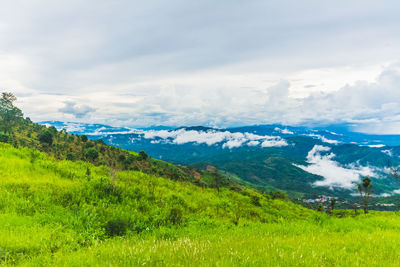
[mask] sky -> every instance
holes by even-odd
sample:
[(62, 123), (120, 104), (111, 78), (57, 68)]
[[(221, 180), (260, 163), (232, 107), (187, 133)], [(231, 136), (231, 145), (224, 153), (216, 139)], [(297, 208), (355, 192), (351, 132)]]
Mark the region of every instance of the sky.
[(400, 1), (324, 1), (316, 0), (286, 1), (228, 0), (210, 1), (181, 0), (157, 1), (114, 0), (58, 1), (51, 0), (13, 1), (0, 0), (0, 90), (13, 92), (18, 98), (17, 105), (34, 121), (52, 120), (103, 123), (116, 126), (141, 127), (156, 125), (181, 126), (201, 125), (219, 127), (276, 123), (288, 125), (309, 125), (350, 124), (353, 130), (371, 133), (400, 134)]

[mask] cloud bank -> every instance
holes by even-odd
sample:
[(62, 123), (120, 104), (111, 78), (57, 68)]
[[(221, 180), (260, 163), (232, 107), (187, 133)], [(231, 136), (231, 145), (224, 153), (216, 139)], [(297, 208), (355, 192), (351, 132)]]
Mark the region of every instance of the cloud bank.
[(305, 136), (307, 136), (319, 139), (324, 142), (326, 143), (333, 144), (339, 144), (339, 141), (335, 140), (332, 140), (325, 137), (321, 135), (317, 134), (308, 134)]
[(360, 177), (365, 176), (373, 177), (377, 175), (374, 172), (370, 167), (357, 166), (346, 166), (349, 168), (343, 168), (337, 161), (332, 160), (335, 156), (335, 154), (331, 153), (328, 154), (331, 148), (318, 145), (315, 145), (312, 150), (308, 153), (306, 162), (310, 164), (306, 166), (300, 165), (294, 165), (304, 170), (313, 174), (322, 176), (325, 179), (314, 182), (314, 186), (325, 186), (331, 188), (341, 188), (351, 190), (355, 188), (356, 184), (360, 182)]
[(0, 88), (14, 92), (19, 99), (18, 105), (35, 121), (75, 119), (81, 121), (136, 127), (156, 125), (200, 125), (224, 127), (242, 125), (280, 123), (287, 125), (302, 124), (350, 123), (358, 130), (367, 132), (400, 133), (400, 76), (399, 72), (400, 38), (399, 1), (279, 1), (194, 1), (174, 0), (157, 2), (128, 0), (110, 1), (103, 0), (39, 1), (3, 1), (0, 11)]
[[(227, 131), (223, 131), (209, 130), (205, 131), (189, 130), (183, 128), (181, 129), (171, 131), (163, 130), (158, 131), (152, 130), (141, 132), (144, 139), (162, 139), (164, 142), (181, 145), (180, 144), (190, 143), (205, 144), (209, 146), (217, 144), (222, 144), (222, 147), (230, 149), (240, 147), (244, 145), (250, 146), (273, 147), (277, 147), (288, 146), (288, 143), (282, 138), (278, 136), (262, 136), (250, 133), (234, 133)], [(160, 140), (154, 140), (151, 142), (160, 142)]]

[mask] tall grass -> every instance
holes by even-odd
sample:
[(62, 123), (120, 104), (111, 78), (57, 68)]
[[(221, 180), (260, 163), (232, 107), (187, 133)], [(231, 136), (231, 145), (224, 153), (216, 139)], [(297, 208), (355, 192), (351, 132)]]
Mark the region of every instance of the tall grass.
[(4, 265), (49, 266), (133, 266), (137, 265), (164, 266), (382, 266), (396, 266), (400, 259), (398, 248), (400, 237), (400, 217), (394, 213), (372, 212), (368, 215), (352, 217), (350, 211), (342, 218), (320, 214), (283, 200), (273, 200), (250, 189), (242, 190), (223, 188), (219, 192), (215, 189), (198, 187), (187, 181), (174, 181), (136, 171), (117, 172), (116, 187), (112, 186), (108, 168), (101, 166), (97, 167), (85, 162), (57, 161), (35, 151), (27, 149), (16, 149), (0, 143), (0, 263)]

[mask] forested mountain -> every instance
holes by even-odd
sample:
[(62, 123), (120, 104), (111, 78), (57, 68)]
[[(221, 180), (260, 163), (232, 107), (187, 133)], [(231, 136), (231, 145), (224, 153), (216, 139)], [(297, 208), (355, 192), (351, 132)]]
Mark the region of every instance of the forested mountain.
[(87, 134), (92, 140), (102, 140), (106, 143), (133, 151), (143, 150), (153, 157), (178, 164), (190, 165), (197, 168), (204, 168), (208, 165), (217, 166), (235, 181), (242, 182), (265, 191), (280, 189), (295, 197), (309, 196), (321, 194), (326, 194), (348, 198), (352, 198), (362, 177), (367, 176), (372, 177), (376, 196), (384, 196), (395, 195), (400, 186), (399, 180), (391, 178), (389, 168), (400, 165), (400, 146), (390, 146), (398, 143), (400, 139), (393, 136), (373, 136), (354, 133), (336, 127), (331, 127), (315, 129), (304, 127), (295, 127), (276, 125), (249, 126), (236, 128), (220, 129), (205, 127), (181, 127), (174, 129), (151, 128), (143, 129), (115, 128), (103, 125), (55, 122), (48, 121), (42, 123), (79, 134)]

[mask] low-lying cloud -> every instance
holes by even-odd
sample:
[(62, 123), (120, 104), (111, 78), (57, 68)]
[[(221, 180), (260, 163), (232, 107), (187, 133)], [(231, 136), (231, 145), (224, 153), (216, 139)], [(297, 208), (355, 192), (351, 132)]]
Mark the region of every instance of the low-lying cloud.
[(283, 134), (288, 134), (292, 135), (295, 133), (291, 131), (287, 129), (288, 128), (283, 129), (276, 127), (274, 130), (274, 131), (279, 132)]
[(319, 139), (323, 142), (325, 143), (332, 144), (337, 144), (340, 142), (336, 140), (332, 140), (325, 137), (321, 135), (317, 134), (307, 134), (309, 135), (305, 135), (307, 136)]
[(261, 147), (278, 147), (287, 146), (288, 144), (284, 139), (278, 136), (263, 136), (250, 133), (242, 133), (238, 132), (234, 133), (227, 131), (219, 131), (213, 130), (203, 131), (180, 129), (171, 131), (165, 130), (158, 131), (154, 130), (145, 131), (142, 133), (144, 139), (164, 139), (164, 141), (175, 144), (184, 144), (189, 143), (206, 144), (209, 146), (217, 144), (222, 144), (222, 147), (230, 149), (240, 147), (244, 145), (251, 146), (256, 146), (261, 145)]
[(298, 167), (308, 172), (313, 174), (322, 176), (325, 179), (314, 182), (314, 186), (326, 186), (332, 188), (341, 188), (350, 190), (355, 188), (356, 184), (360, 182), (360, 178), (363, 176), (368, 176), (372, 177), (376, 176), (373, 170), (369, 167), (351, 165), (353, 166), (347, 166), (348, 168), (343, 167), (336, 161), (332, 160), (336, 155), (332, 153), (328, 153), (330, 150), (330, 148), (325, 146), (315, 145), (312, 150), (308, 152), (307, 158), (307, 162), (310, 164), (306, 166), (300, 165), (295, 165)]

